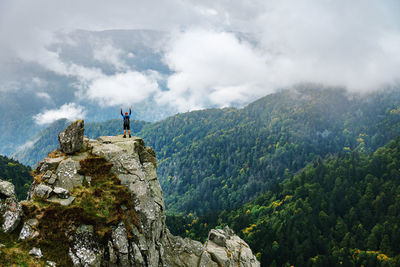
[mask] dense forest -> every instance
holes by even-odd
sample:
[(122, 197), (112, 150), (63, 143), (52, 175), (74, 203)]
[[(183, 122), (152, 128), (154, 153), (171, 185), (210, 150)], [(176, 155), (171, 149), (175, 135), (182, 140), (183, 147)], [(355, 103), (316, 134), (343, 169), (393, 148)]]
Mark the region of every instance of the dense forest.
[(211, 214), (199, 218), (192, 215), (181, 216), (177, 215), (169, 215), (166, 222), (173, 233), (204, 240), (209, 230), (214, 227), (228, 225), (243, 237), (257, 254), (263, 266), (400, 266), (400, 137), (369, 155), (363, 152), (342, 152), (334, 156), (328, 156), (324, 161), (319, 157), (297, 174), (276, 185), (255, 200), (238, 209)]
[(400, 134), (400, 92), (377, 93), (365, 96), (349, 96), (345, 91), (338, 89), (299, 89), (289, 90), (267, 96), (241, 109), (215, 109), (179, 114), (157, 123), (148, 125), (139, 133), (156, 152), (159, 163), (158, 171), (168, 210), (174, 212), (204, 214), (210, 211), (231, 208), (248, 202), (277, 182), (285, 179), (298, 171), (318, 156), (324, 157), (329, 154), (351, 151), (371, 152)]
[(26, 193), (33, 179), (30, 173), (31, 169), (30, 168), (19, 163), (19, 162), (0, 155), (0, 179), (3, 180), (12, 182), (15, 186), (16, 193), (17, 197), (21, 200), (26, 198)]

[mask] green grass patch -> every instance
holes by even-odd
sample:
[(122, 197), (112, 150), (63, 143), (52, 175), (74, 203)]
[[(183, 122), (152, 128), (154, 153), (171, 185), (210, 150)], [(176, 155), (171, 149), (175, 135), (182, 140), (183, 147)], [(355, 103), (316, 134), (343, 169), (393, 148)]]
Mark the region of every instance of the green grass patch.
[(30, 247), (28, 243), (18, 240), (18, 234), (22, 227), (20, 224), (20, 227), (11, 233), (6, 234), (0, 231), (0, 243), (4, 245), (4, 247), (0, 247), (0, 266), (45, 266), (45, 262), (41, 259), (37, 259), (29, 254), (29, 250), (33, 247)]

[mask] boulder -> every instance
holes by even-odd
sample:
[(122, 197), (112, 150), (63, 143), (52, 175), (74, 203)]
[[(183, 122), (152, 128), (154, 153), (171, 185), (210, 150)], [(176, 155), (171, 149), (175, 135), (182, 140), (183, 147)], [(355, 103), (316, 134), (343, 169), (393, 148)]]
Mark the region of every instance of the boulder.
[(18, 225), (21, 219), (22, 215), (22, 207), (15, 197), (11, 197), (6, 199), (3, 203), (0, 203), (0, 214), (2, 214), (3, 219), (2, 230), (6, 233), (12, 232)]
[(29, 255), (31, 255), (37, 258), (41, 258), (42, 257), (42, 253), (40, 248), (33, 247), (29, 252)]
[(36, 197), (40, 198), (44, 198), (44, 199), (48, 198), (51, 192), (52, 192), (52, 188), (44, 184), (37, 184), (39, 185), (35, 186), (34, 193)]
[(220, 266), (228, 267), (229, 266), (257, 267), (261, 266), (260, 265), (247, 243), (239, 237), (227, 226), (223, 229), (214, 229), (210, 231), (208, 238), (205, 245), (206, 252), (210, 255), (212, 260), (214, 261)]
[(54, 187), (53, 192), (59, 197), (63, 199), (68, 199), (69, 197), (69, 191), (66, 189), (59, 187)]
[(66, 153), (67, 154), (71, 154), (78, 151), (82, 148), (83, 144), (84, 132), (84, 121), (82, 120), (76, 120), (76, 121), (72, 123), (63, 131), (59, 133), (58, 138), (62, 152)]
[(15, 194), (15, 190), (14, 186), (11, 182), (0, 180), (0, 197), (1, 199), (3, 194), (3, 198), (5, 198), (13, 196)]
[(12, 232), (18, 225), (21, 219), (22, 215), (22, 206), (18, 201), (15, 194), (14, 185), (6, 181), (0, 180), (0, 216), (2, 217), (2, 221), (1, 230), (6, 233)]
[(39, 234), (39, 232), (35, 230), (39, 222), (37, 219), (30, 219), (26, 221), (25, 222), (21, 230), (19, 237), (20, 240), (32, 239), (38, 236)]

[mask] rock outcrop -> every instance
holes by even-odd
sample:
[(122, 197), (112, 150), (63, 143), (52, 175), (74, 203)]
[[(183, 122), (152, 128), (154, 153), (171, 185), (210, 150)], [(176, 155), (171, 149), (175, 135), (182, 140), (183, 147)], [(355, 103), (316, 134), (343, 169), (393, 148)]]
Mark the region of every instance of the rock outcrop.
[[(157, 178), (155, 153), (151, 148), (146, 147), (142, 139), (135, 137), (128, 139), (117, 136), (107, 136), (92, 140), (83, 137), (82, 144), (67, 145), (67, 151), (61, 144), (61, 151), (54, 151), (38, 165), (27, 200), (22, 203), (24, 211), (24, 222), (19, 234), (19, 240), (28, 240), (32, 246), (41, 249), (42, 258), (60, 265), (87, 266), (260, 266), (248, 245), (228, 228), (221, 230), (212, 230), (205, 245), (190, 239), (173, 236), (168, 230), (165, 223), (165, 210), (161, 188)], [(17, 202), (9, 185), (0, 182), (0, 203), (13, 201), (19, 208), (13, 210), (13, 216), (6, 215), (6, 205), (0, 204), (2, 216), (8, 219), (3, 231), (14, 231), (21, 215), (21, 204)], [(69, 126), (60, 140), (68, 139), (73, 143), (81, 137), (80, 127), (83, 123), (75, 122), (73, 127)]]
[(9, 233), (13, 231), (18, 225), (21, 219), (22, 215), (22, 208), (16, 197), (15, 192), (14, 185), (7, 181), (0, 180), (0, 218), (1, 230), (5, 233)]
[(69, 125), (65, 130), (59, 133), (58, 138), (60, 145), (61, 151), (62, 151), (67, 154), (71, 154), (78, 151), (82, 148), (83, 143), (84, 131), (84, 121), (82, 120), (77, 120)]

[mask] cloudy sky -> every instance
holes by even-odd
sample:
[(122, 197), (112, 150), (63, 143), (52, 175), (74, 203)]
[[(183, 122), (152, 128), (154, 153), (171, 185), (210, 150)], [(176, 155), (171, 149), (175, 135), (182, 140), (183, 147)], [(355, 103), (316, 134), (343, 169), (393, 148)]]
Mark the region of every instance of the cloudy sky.
[[(50, 103), (54, 97), (45, 76), (31, 75), (28, 81), (20, 81), (21, 65), (30, 64), (40, 67), (60, 78), (74, 79), (74, 83), (67, 87), (65, 94), (73, 97), (58, 100), (59, 106), (44, 106), (33, 118), (40, 124), (48, 123), (65, 116), (71, 119), (88, 114), (83, 103), (88, 100), (101, 107), (115, 107), (133, 105), (150, 100), (161, 106), (169, 106), (181, 112), (209, 107), (223, 107), (233, 105), (242, 105), (279, 89), (302, 83), (316, 83), (331, 86), (345, 86), (349, 91), (365, 92), (399, 84), (400, 77), (400, 5), (398, 0), (300, 0), (296, 1), (278, 0), (231, 1), (227, 0), (200, 1), (164, 0), (152, 1), (62, 0), (1, 0), (0, 5), (0, 90), (3, 94), (20, 90), (35, 90), (38, 97)], [(77, 30), (101, 31), (114, 29), (137, 30), (145, 29), (163, 32), (158, 43), (153, 40), (146, 44), (161, 55), (160, 62), (169, 69), (164, 72), (151, 68), (140, 68), (128, 63), (135, 59), (135, 51), (123, 50), (116, 40), (91, 40), (90, 58), (100, 65), (86, 64), (62, 58), (62, 49), (51, 49), (56, 44), (74, 45), (74, 39), (69, 37)], [(103, 68), (104, 64), (112, 67), (112, 71)]]

